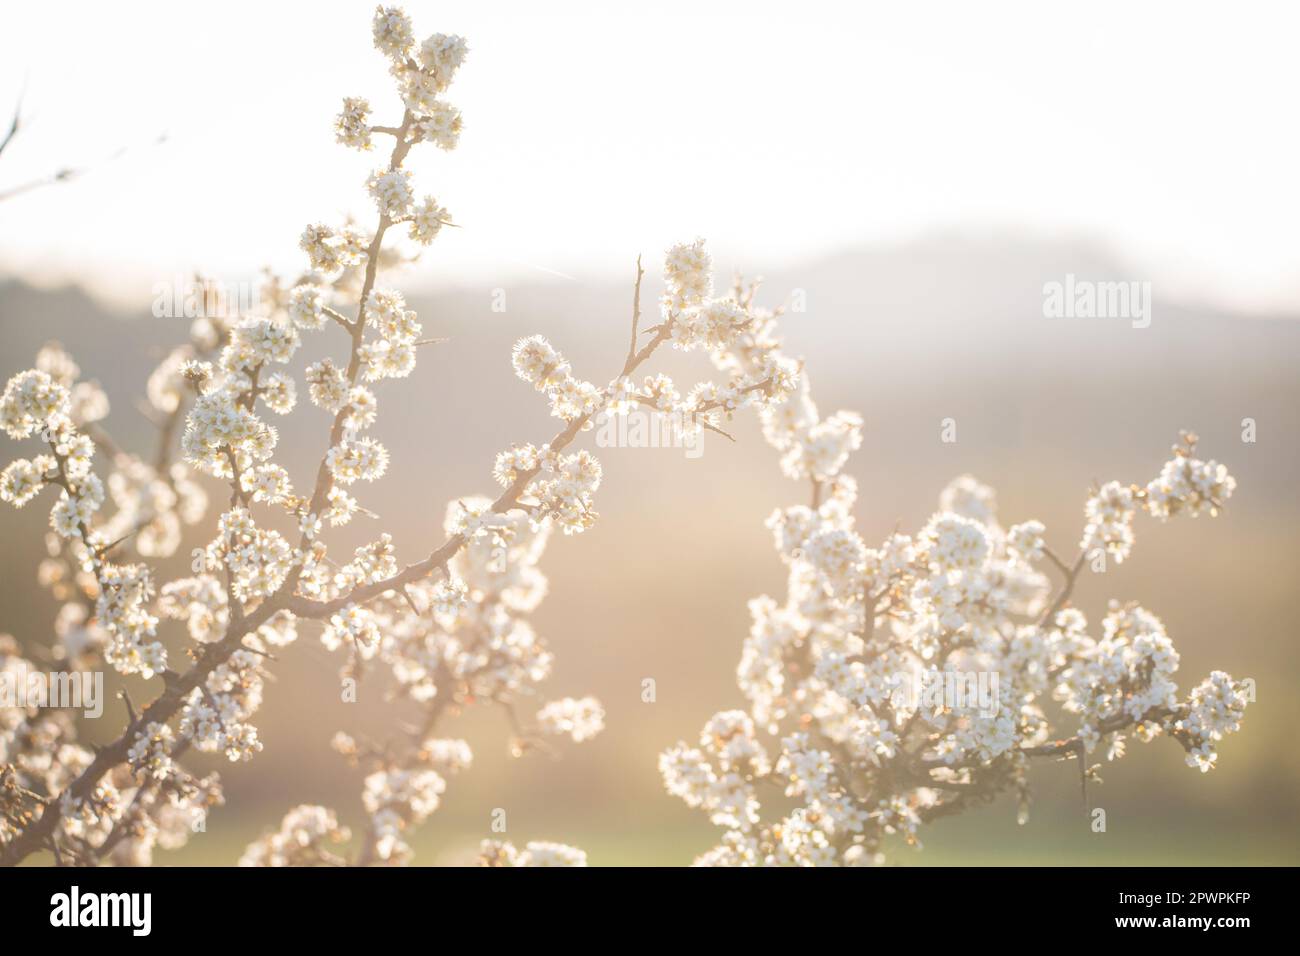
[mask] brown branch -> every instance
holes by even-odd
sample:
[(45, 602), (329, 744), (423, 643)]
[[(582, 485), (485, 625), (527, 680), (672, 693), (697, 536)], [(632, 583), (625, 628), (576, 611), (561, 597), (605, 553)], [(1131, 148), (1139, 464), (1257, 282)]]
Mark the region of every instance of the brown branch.
[(1061, 571), (1064, 576), (1064, 580), (1053, 601), (1040, 617), (1038, 624), (1041, 627), (1051, 622), (1057, 613), (1065, 606), (1072, 594), (1079, 574), (1085, 562), (1086, 552), (1082, 549), (1072, 565), (1067, 566), (1049, 549), (1044, 549), (1045, 554)]

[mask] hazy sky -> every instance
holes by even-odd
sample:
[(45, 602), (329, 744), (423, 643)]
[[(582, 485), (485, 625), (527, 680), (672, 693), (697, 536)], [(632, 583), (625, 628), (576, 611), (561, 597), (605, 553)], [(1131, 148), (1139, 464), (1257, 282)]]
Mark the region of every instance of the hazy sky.
[[(422, 190), (433, 193), (465, 228), (441, 236), (411, 284), (628, 273), (635, 255), (699, 234), (710, 239), (721, 265), (763, 270), (864, 240), (900, 240), (936, 229), (1005, 230), (1109, 240), (1156, 287), (1244, 306), (1294, 308), (1300, 301), (1300, 132), (1295, 103), (1300, 84), (1296, 5), (1159, 3), (1002, 4), (607, 2), (408, 2), (419, 38), (436, 31), (466, 35), (472, 53), (447, 97), (463, 110), (466, 126), (458, 151), (417, 150), (414, 165)], [(117, 298), (145, 304), (153, 281), (199, 267), (226, 278), (301, 265), (296, 238), (307, 221), (333, 221), (352, 211), (374, 220), (361, 183), (380, 158), (334, 145), (331, 124), (343, 95), (365, 95), (385, 121), (401, 113), (382, 58), (369, 42), (370, 1), (329, 3), (7, 3), (0, 18), (0, 107), (7, 112), (25, 83), (27, 130), (0, 159), (0, 191), (68, 164), (95, 167), (81, 179), (0, 203), (0, 272), (80, 279)]]

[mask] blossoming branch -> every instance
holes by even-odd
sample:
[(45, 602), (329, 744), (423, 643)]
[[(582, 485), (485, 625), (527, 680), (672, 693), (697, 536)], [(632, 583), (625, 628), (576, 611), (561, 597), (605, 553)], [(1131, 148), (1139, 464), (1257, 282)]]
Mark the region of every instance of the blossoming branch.
[[(753, 624), (736, 672), (748, 708), (719, 712), (705, 724), (695, 745), (682, 742), (661, 754), (659, 765), (667, 790), (723, 828), (722, 841), (696, 861), (705, 865), (860, 865), (884, 863), (886, 838), (895, 835), (916, 846), (922, 824), (989, 802), (1003, 792), (1017, 795), (1023, 823), (1029, 804), (1028, 765), (1034, 757), (1078, 760), (1085, 788), (1097, 768), (1086, 763), (1097, 750), (1116, 760), (1130, 741), (1169, 736), (1183, 748), (1188, 764), (1205, 772), (1215, 765), (1217, 741), (1238, 729), (1250, 696), (1246, 685), (1217, 670), (1182, 697), (1174, 679), (1180, 658), (1159, 617), (1139, 605), (1112, 602), (1098, 636), (1070, 599), (1085, 563), (1121, 562), (1130, 554), (1138, 512), (1162, 521), (1178, 516), (1216, 515), (1236, 487), (1225, 466), (1196, 457), (1196, 436), (1185, 433), (1158, 475), (1144, 484), (1106, 483), (1089, 494), (1077, 556), (1065, 561), (1047, 545), (1045, 525), (1032, 519), (1004, 528), (999, 521), (994, 491), (967, 475), (954, 480), (940, 496), (939, 509), (916, 535), (896, 533), (872, 549), (854, 529), (855, 480), (843, 470), (861, 443), (861, 419), (851, 411), (821, 415), (803, 373), (792, 395), (759, 408), (765, 437), (780, 454), (783, 473), (810, 486), (810, 503), (775, 510), (767, 522), (789, 577), (784, 601), (761, 595), (749, 603)], [(725, 342), (685, 336), (708, 347), (715, 366), (742, 377), (786, 363), (773, 315), (755, 311), (738, 291), (729, 304), (748, 316), (743, 334)], [(967, 677), (993, 676), (998, 702), (906, 692), (907, 687), (961, 688)], [(699, 295), (706, 282), (697, 276), (674, 293), (703, 316), (716, 307)], [(764, 788), (776, 803), (795, 801), (795, 810), (781, 816), (764, 815)], [(1046, 570), (1060, 578), (1053, 590)]]
[[(1198, 459), (1192, 436), (1146, 486), (1110, 482), (1090, 495), (1077, 558), (1058, 558), (1035, 520), (1001, 528), (991, 490), (964, 476), (943, 492), (938, 513), (914, 536), (897, 534), (871, 549), (852, 528), (856, 486), (843, 468), (862, 440), (856, 414), (819, 414), (802, 363), (783, 353), (773, 313), (756, 305), (756, 285), (714, 296), (709, 254), (700, 240), (669, 249), (658, 322), (643, 324), (638, 263), (627, 354), (606, 384), (580, 378), (564, 355), (539, 335), (518, 341), (511, 356), (516, 374), (544, 397), (559, 425), (549, 441), (512, 445), (491, 466), (501, 491), (448, 503), (442, 543), (403, 567), (388, 533), (338, 559), (329, 549), (329, 533), (362, 513), (383, 519), (363, 491), (399, 460), (372, 436), (383, 381), (409, 376), (432, 339), (385, 274), (455, 224), (435, 197), (420, 194), (405, 161), (413, 147), (456, 148), (462, 115), (443, 98), (468, 51), (464, 39), (437, 33), (417, 44), (411, 21), (397, 8), (378, 9), (371, 30), (400, 96), (400, 119), (376, 124), (366, 98), (346, 97), (333, 131), (339, 144), (370, 153), (382, 141), (389, 155), (364, 184), (375, 205), (374, 225), (311, 223), (299, 239), (309, 269), (289, 283), (272, 276), (257, 308), (232, 318), (201, 316), (148, 380), (160, 436), (151, 457), (124, 451), (107, 432), (108, 400), (61, 347), (49, 346), (3, 390), (0, 424), (12, 439), (40, 441), (42, 450), (0, 472), (0, 498), (19, 507), (50, 490), (50, 546), (39, 580), (62, 603), (54, 626), (59, 656), (83, 668), (101, 660), (157, 689), (142, 711), (125, 698), (126, 726), (108, 745), (85, 746), (68, 714), (33, 705), (0, 714), (0, 863), (13, 864), (46, 850), (60, 863), (149, 864), (155, 849), (181, 846), (223, 800), (219, 778), (185, 769), (191, 751), (249, 761), (263, 749), (255, 724), (268, 669), (311, 621), (325, 647), (341, 655), (344, 680), (382, 679), (421, 719), (385, 741), (338, 732), (333, 747), (360, 774), (364, 830), (353, 838), (332, 808), (298, 805), (242, 855), (244, 865), (405, 864), (413, 830), (437, 810), (450, 777), (471, 767), (473, 753), (444, 723), (471, 705), (500, 707), (509, 717), (516, 754), (602, 731), (605, 712), (593, 697), (535, 702), (554, 659), (528, 620), (547, 592), (540, 562), (551, 533), (579, 534), (595, 523), (601, 465), (576, 443), (602, 413), (618, 417), (640, 407), (720, 435), (735, 412), (754, 407), (787, 475), (809, 484), (811, 499), (768, 519), (790, 578), (784, 603), (758, 597), (737, 676), (749, 707), (715, 715), (694, 746), (682, 743), (659, 758), (667, 788), (725, 830), (701, 863), (879, 863), (889, 834), (915, 841), (920, 824), (1011, 792), (1027, 802), (1026, 766), (1033, 757), (1085, 759), (1098, 748), (1117, 758), (1130, 737), (1172, 736), (1203, 771), (1215, 763), (1214, 743), (1238, 727), (1247, 698), (1242, 685), (1218, 671), (1183, 698), (1172, 679), (1179, 658), (1158, 617), (1135, 605), (1114, 605), (1096, 638), (1069, 598), (1090, 555), (1122, 561), (1132, 548), (1134, 517), (1215, 514), (1235, 487), (1224, 466)], [(347, 353), (307, 365), (300, 379), (328, 428), (318, 468), (302, 486), (276, 460), (280, 431), (317, 413), (301, 408), (291, 365), (304, 336), (342, 333)], [(969, 672), (999, 676), (996, 707), (934, 706), (896, 693), (904, 674), (930, 683)], [(564, 844), (483, 842), (483, 866), (585, 865), (584, 852)], [(663, 345), (707, 353), (723, 379), (682, 389), (644, 368)], [(147, 560), (174, 555), (208, 509), (209, 486), (221, 488), (215, 535), (195, 549), (191, 576), (159, 584)], [(15, 640), (0, 637), (0, 668), (29, 670)], [(799, 806), (781, 817), (765, 816), (761, 787)], [(179, 632), (182, 654), (161, 639), (164, 628)], [(1070, 725), (1054, 720), (1047, 701), (1057, 700)], [(405, 226), (406, 247), (388, 243)]]
[[(518, 753), (559, 734), (583, 742), (603, 728), (603, 709), (591, 698), (546, 702), (527, 720), (518, 710), (551, 671), (551, 654), (526, 620), (546, 591), (538, 563), (552, 529), (575, 535), (592, 525), (602, 469), (590, 452), (567, 450), (600, 412), (624, 413), (639, 404), (678, 414), (693, 428), (721, 431), (720, 420), (745, 404), (782, 400), (798, 379), (793, 362), (771, 361), (720, 386), (702, 382), (683, 398), (667, 376), (633, 377), (662, 344), (729, 343), (751, 319), (725, 300), (696, 309), (708, 262), (700, 242), (676, 247), (667, 258), (675, 292), (661, 323), (642, 330), (638, 268), (629, 348), (619, 373), (604, 387), (576, 377), (564, 357), (540, 337), (524, 339), (514, 348), (514, 370), (546, 397), (561, 427), (547, 443), (516, 445), (498, 455), (492, 473), (504, 489), (497, 497), (466, 497), (448, 505), (445, 540), (421, 560), (401, 568), (386, 533), (339, 565), (330, 557), (326, 534), (365, 510), (353, 486), (382, 479), (390, 464), (389, 450), (367, 434), (378, 414), (377, 383), (412, 373), (420, 347), (431, 342), (399, 291), (378, 284), (381, 271), (404, 258), (383, 245), (393, 227), (405, 224), (409, 241), (426, 246), (452, 219), (435, 198), (418, 198), (404, 160), (416, 144), (454, 148), (462, 126), (459, 112), (440, 99), (466, 55), (464, 40), (438, 33), (417, 45), (410, 21), (398, 9), (379, 9), (373, 23), (374, 44), (388, 59), (404, 110), (394, 125), (372, 125), (368, 101), (348, 97), (335, 125), (336, 139), (346, 146), (371, 151), (378, 136), (392, 140), (389, 160), (366, 181), (378, 212), (375, 226), (311, 224), (300, 239), (311, 269), (293, 284), (271, 278), (258, 311), (227, 321), (196, 320), (191, 344), (172, 352), (150, 379), (150, 399), (163, 418), (154, 465), (115, 449), (106, 482), (118, 511), (106, 517), (105, 481), (95, 471), (96, 450), (114, 446), (101, 425), (108, 403), (60, 348), (50, 347), (4, 389), (0, 421), (13, 439), (40, 437), (49, 452), (10, 464), (0, 480), (2, 498), (20, 507), (49, 487), (59, 493), (51, 515), (61, 565), (43, 578), (65, 602), (58, 629), (64, 655), (96, 659), (160, 685), (157, 696), (139, 713), (127, 699), (127, 726), (111, 744), (93, 749), (77, 743), (71, 721), (39, 709), (7, 716), (0, 862), (14, 863), (47, 849), (61, 862), (149, 863), (154, 847), (178, 847), (222, 799), (217, 775), (197, 778), (182, 763), (191, 749), (247, 761), (263, 749), (252, 719), (262, 703), (265, 669), (306, 620), (321, 621), (323, 645), (347, 655), (343, 674), (357, 676), (370, 660), (384, 664), (401, 696), (424, 710), (417, 733), (380, 743), (336, 735), (335, 748), (365, 774), (361, 801), (369, 821), (351, 863), (399, 863), (409, 860), (408, 832), (436, 809), (448, 776), (467, 768), (473, 757), (464, 741), (437, 735), (439, 721), (474, 700), (500, 705), (510, 714)], [(309, 491), (301, 492), (275, 457), (280, 434), (263, 413), (298, 419), (297, 382), (287, 371), (304, 335), (340, 328), (349, 345), (346, 359), (314, 362), (302, 373), (310, 402), (330, 415), (327, 445)], [(326, 807), (302, 806), (243, 854), (245, 864), (348, 863), (336, 850), (349, 836)], [(225, 482), (228, 497), (214, 537), (196, 551), (194, 575), (157, 586), (150, 567), (118, 557), (130, 547), (143, 559), (176, 553), (182, 524), (196, 524), (207, 504), (197, 476)], [(581, 850), (532, 842), (521, 851), (503, 843), (484, 846), (484, 864), (584, 863)], [(176, 668), (158, 631), (166, 620), (184, 625), (188, 668)], [(182, 463), (170, 464), (171, 434), (183, 420)], [(21, 664), (13, 645), (4, 646), (6, 667)]]

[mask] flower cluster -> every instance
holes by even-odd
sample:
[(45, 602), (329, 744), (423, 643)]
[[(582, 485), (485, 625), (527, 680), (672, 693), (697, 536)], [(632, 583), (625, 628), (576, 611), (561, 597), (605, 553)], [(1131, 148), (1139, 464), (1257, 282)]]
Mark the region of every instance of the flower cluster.
[[(106, 555), (126, 537), (142, 536), (136, 545), (142, 555), (171, 554), (178, 544), (180, 523), (197, 521), (205, 498), (183, 471), (146, 466), (136, 458), (118, 453), (106, 483), (94, 470), (99, 430), (94, 413), (107, 411), (107, 400), (93, 383), (75, 382), (80, 369), (58, 345), (50, 344), (37, 357), (37, 367), (11, 378), (0, 400), (0, 426), (13, 438), (39, 437), (49, 451), (32, 459), (18, 459), (0, 472), (0, 498), (20, 508), (47, 487), (59, 490), (48, 521), (57, 541), (57, 552), (42, 569), (42, 578), (60, 598), (77, 598), (65, 605), (60, 617), (77, 635), (64, 650), (77, 655), (93, 646), (121, 673), (150, 677), (166, 668), (166, 650), (156, 638), (157, 617), (148, 610), (154, 591), (152, 576), (144, 565), (111, 561)], [(106, 519), (100, 516), (111, 492), (116, 511)], [(92, 628), (80, 628), (93, 616)]]
[[(552, 415), (568, 424), (561, 436), (568, 442), (580, 431), (589, 430), (597, 414), (624, 415), (639, 406), (681, 422), (687, 430), (720, 430), (722, 422), (744, 407), (774, 408), (788, 398), (798, 384), (798, 364), (765, 348), (772, 318), (751, 309), (749, 300), (739, 294), (725, 299), (708, 298), (712, 286), (708, 271), (709, 259), (701, 240), (672, 247), (666, 255), (665, 274), (669, 290), (662, 301), (662, 322), (644, 333), (654, 337), (638, 351), (635, 340), (623, 371), (603, 387), (574, 377), (570, 362), (542, 336), (523, 337), (513, 348), (513, 365), (517, 376), (548, 397)], [(498, 454), (493, 474), (517, 499), (530, 499), (534, 516), (555, 520), (566, 534), (581, 532), (595, 521), (591, 497), (600, 482), (601, 470), (589, 454), (563, 455), (550, 444), (542, 447), (515, 446)], [(701, 381), (683, 395), (671, 378), (664, 374), (646, 375), (638, 385), (631, 373), (665, 341), (687, 350), (700, 347), (709, 352), (716, 367), (730, 375), (725, 385)], [(732, 349), (754, 357), (744, 368), (731, 361)]]
[(1134, 542), (1132, 522), (1139, 509), (1162, 520), (1181, 513), (1195, 517), (1203, 513), (1215, 515), (1234, 491), (1236, 483), (1225, 466), (1214, 461), (1201, 461), (1194, 456), (1196, 441), (1195, 435), (1185, 434), (1179, 444), (1174, 447), (1174, 457), (1165, 463), (1159, 475), (1143, 487), (1132, 485), (1127, 486), (1115, 481), (1108, 482), (1090, 496), (1086, 506), (1087, 522), (1080, 546), (1087, 552), (1102, 551), (1120, 564), (1129, 554)]
[[(434, 33), (417, 46), (412, 23), (400, 8), (377, 8), (372, 25), (375, 46), (389, 59), (391, 72), (406, 109), (397, 133), (402, 153), (412, 145), (427, 141), (447, 151), (456, 148), (463, 124), (459, 110), (437, 97), (446, 91), (469, 49), (462, 37)], [(410, 222), (410, 238), (422, 244), (428, 245), (444, 225), (450, 223), (449, 213), (430, 196), (416, 200), (411, 174), (397, 164), (375, 171), (366, 185), (386, 223)], [(354, 148), (369, 151), (376, 128), (368, 125), (370, 110), (368, 100), (347, 97), (336, 122), (337, 141)]]
[[(210, 673), (202, 687), (191, 691), (182, 710), (179, 723), (180, 731), (198, 751), (223, 754), (232, 762), (247, 761), (263, 749), (256, 728), (248, 721), (261, 704), (263, 687), (259, 654), (245, 650), (237, 652)], [(263, 651), (260, 640), (250, 638), (250, 645)]]
[(486, 840), (480, 846), (478, 865), (487, 867), (587, 867), (586, 853), (578, 849), (561, 843), (534, 841), (527, 843), (523, 850), (518, 850), (511, 842)]
[[(697, 244), (675, 248), (666, 266), (665, 314), (681, 347), (710, 344), (715, 364), (743, 381), (790, 370), (777, 398), (759, 407), (765, 436), (781, 455), (781, 470), (811, 487), (811, 503), (775, 511), (767, 522), (789, 579), (784, 603), (765, 596), (751, 602), (752, 627), (736, 675), (748, 709), (718, 713), (702, 730), (698, 747), (681, 743), (661, 754), (659, 766), (666, 788), (726, 831), (720, 844), (696, 861), (708, 865), (855, 865), (880, 863), (890, 838), (918, 845), (921, 824), (1011, 791), (1027, 804), (1026, 765), (1034, 756), (1072, 756), (1082, 762), (1099, 749), (1115, 760), (1130, 735), (1144, 741), (1165, 733), (1181, 743), (1190, 765), (1209, 770), (1219, 739), (1239, 728), (1249, 687), (1218, 671), (1182, 699), (1175, 678), (1180, 659), (1159, 618), (1139, 606), (1113, 604), (1095, 638), (1082, 612), (1066, 604), (1085, 561), (1100, 554), (1120, 561), (1131, 553), (1134, 515), (1216, 514), (1236, 485), (1224, 466), (1195, 458), (1196, 437), (1186, 434), (1157, 478), (1144, 486), (1108, 482), (1089, 496), (1079, 557), (1068, 564), (1048, 549), (1045, 525), (1033, 519), (1002, 529), (993, 491), (970, 476), (959, 477), (941, 493), (938, 510), (913, 537), (897, 532), (873, 548), (853, 528), (857, 484), (843, 469), (861, 442), (859, 418), (851, 413), (819, 414), (800, 366), (783, 356), (771, 317), (736, 320), (731, 310), (709, 311), (708, 254)], [(764, 817), (764, 786), (797, 806), (784, 816)], [(1041, 566), (1046, 561), (1064, 577), (1056, 591)], [(1052, 703), (1058, 702), (1073, 730), (1061, 730)], [(740, 328), (730, 342), (715, 330)]]
[(348, 828), (340, 826), (334, 813), (323, 807), (311, 805), (300, 805), (285, 815), (278, 830), (249, 845), (238, 862), (242, 866), (264, 866), (268, 867), (345, 865), (345, 861), (330, 847), (350, 839)]
[(576, 742), (582, 742), (595, 736), (604, 728), (604, 709), (595, 698), (589, 697), (577, 699), (567, 697), (548, 704), (537, 713), (536, 718), (540, 730), (547, 734), (571, 737)]

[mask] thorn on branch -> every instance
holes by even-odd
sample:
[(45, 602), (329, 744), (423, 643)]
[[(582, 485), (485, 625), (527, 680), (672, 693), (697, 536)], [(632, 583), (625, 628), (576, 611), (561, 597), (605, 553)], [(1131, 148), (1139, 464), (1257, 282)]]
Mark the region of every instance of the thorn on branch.
[(636, 277), (634, 285), (631, 336), (631, 340), (624, 371), (624, 375), (630, 370), (635, 361), (637, 349), (639, 320), (641, 315), (641, 284), (644, 273), (641, 256), (638, 255), (636, 263)]
[(138, 717), (128, 691), (124, 689), (120, 693), (120, 697), (123, 701), (127, 710), (130, 725), (134, 725), (138, 720)]
[(142, 526), (137, 526), (113, 541), (97, 548), (96, 552), (99, 557), (105, 557), (108, 553), (136, 535), (142, 530)]

